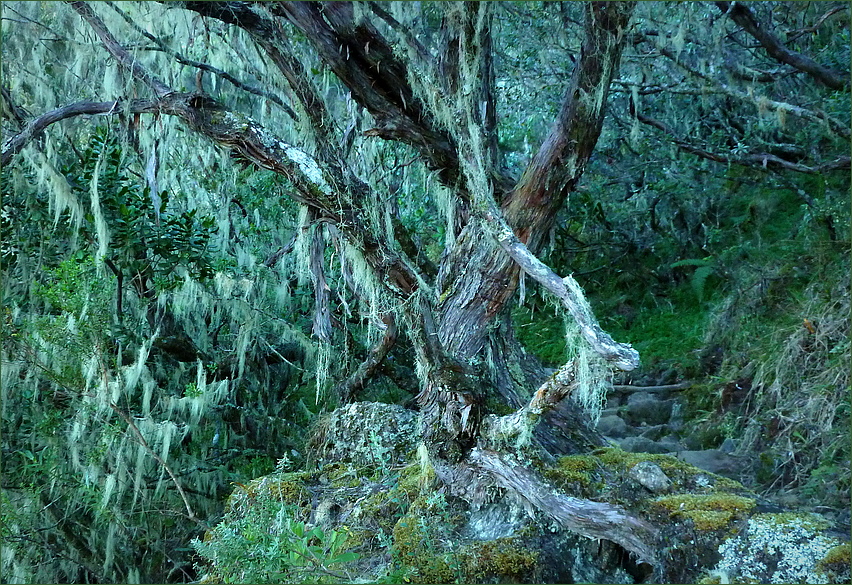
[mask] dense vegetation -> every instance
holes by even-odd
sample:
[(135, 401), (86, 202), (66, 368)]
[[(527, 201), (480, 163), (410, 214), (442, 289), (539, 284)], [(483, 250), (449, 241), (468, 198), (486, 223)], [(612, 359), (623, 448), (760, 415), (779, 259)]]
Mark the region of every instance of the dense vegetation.
[[(231, 490), (267, 473), (311, 468), (309, 433), (321, 414), (349, 401), (382, 401), (427, 410), (417, 397), (430, 384), (409, 312), (420, 296), (395, 294), (352, 225), (363, 225), (424, 282), (453, 282), (433, 298), (435, 316), (451, 315), (462, 278), (446, 268), (465, 246), (501, 253), (487, 228), (467, 236), (478, 210), (474, 164), (387, 128), (364, 89), (337, 69), (370, 60), (370, 45), (349, 64), (334, 64), (300, 18), (281, 3), (110, 3), (3, 2), (2, 9), (2, 374), (2, 582), (186, 582), (198, 578), (192, 541), (216, 523)], [(849, 507), (849, 213), (849, 6), (833, 2), (651, 3), (633, 6), (597, 140), (528, 245), (558, 275), (574, 274), (606, 333), (640, 351), (641, 368), (616, 374), (616, 384), (653, 385), (689, 380), (686, 429), (698, 449), (717, 447), (728, 437), (754, 462), (743, 482), (804, 509)], [(388, 41), (385, 76), (397, 75), (394, 58), (408, 67), (394, 82), (411, 91), (400, 112), (422, 107), (422, 118), (455, 139), (453, 121), (436, 116), (447, 94), (465, 106), (464, 81), (486, 79), (474, 120), (488, 130), (489, 179), (507, 199), (552, 132), (584, 40), (592, 37), (584, 4), (523, 2), (476, 6), (436, 3), (356, 3), (349, 17)], [(510, 414), (535, 390), (525, 369), (508, 391), (501, 385), (513, 351), (515, 338), (547, 368), (586, 351), (571, 316), (543, 286), (511, 264), (503, 288), (511, 293), (480, 324), (484, 341), (467, 357), (465, 340), (442, 339), (468, 376), (483, 378), (482, 413)], [(328, 213), (300, 181), (186, 122), (182, 108), (212, 111), (210, 128), (241, 114), (308, 156), (335, 161), (358, 179), (333, 195), (363, 204), (364, 216)], [(318, 543), (331, 571), (341, 559), (338, 533), (319, 534), (288, 517), (289, 547)], [(109, 52), (92, 16), (172, 92), (168, 94)], [(38, 116), (78, 102), (90, 108), (33, 132)], [(465, 72), (472, 37), (484, 53), (486, 29), (488, 75)], [(250, 15), (276, 23), (275, 43), (259, 34)], [(448, 448), (430, 453), (453, 462), (463, 456)], [(191, 106), (166, 102), (182, 91)], [(429, 54), (443, 81), (428, 75)]]

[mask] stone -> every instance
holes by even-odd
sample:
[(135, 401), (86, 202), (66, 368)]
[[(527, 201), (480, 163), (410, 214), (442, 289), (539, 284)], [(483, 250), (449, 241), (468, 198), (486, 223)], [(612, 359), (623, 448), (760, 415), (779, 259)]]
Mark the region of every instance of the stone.
[(418, 414), (401, 406), (374, 402), (358, 402), (341, 407), (326, 416), (315, 427), (311, 443), (319, 465), (331, 462), (341, 462), (374, 467), (384, 467), (397, 464), (410, 458), (416, 450), (419, 441)]
[(625, 417), (628, 423), (637, 425), (643, 423), (650, 425), (657, 425), (667, 423), (671, 417), (673, 400), (661, 400), (649, 393), (645, 392), (637, 392), (630, 395), (627, 400), (627, 405), (625, 409)]
[(666, 492), (671, 486), (671, 482), (659, 466), (650, 461), (645, 461), (635, 464), (629, 473), (629, 476), (636, 481), (652, 492)]
[(623, 419), (616, 415), (607, 415), (600, 418), (598, 422), (597, 429), (600, 433), (607, 437), (620, 438), (628, 436), (633, 433)]
[(670, 453), (674, 450), (667, 445), (659, 443), (643, 437), (628, 437), (619, 441), (621, 448), (625, 451), (636, 453), (646, 453), (659, 454)]
[(640, 435), (645, 438), (649, 439), (653, 441), (659, 441), (669, 430), (668, 425), (657, 425), (648, 427), (643, 430)]
[(722, 451), (717, 449), (707, 449), (709, 450), (685, 451), (681, 451), (676, 454), (677, 458), (706, 471), (733, 479), (739, 480), (739, 477), (745, 466), (742, 462)]

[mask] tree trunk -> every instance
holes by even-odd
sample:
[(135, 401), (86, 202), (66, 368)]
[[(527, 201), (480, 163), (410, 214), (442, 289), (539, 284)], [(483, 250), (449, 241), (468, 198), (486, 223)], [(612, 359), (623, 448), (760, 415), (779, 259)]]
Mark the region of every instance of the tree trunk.
[[(554, 293), (576, 319), (586, 341), (607, 360), (624, 369), (635, 367), (638, 357), (630, 347), (615, 343), (598, 325), (573, 278), (561, 279), (536, 258), (561, 206), (581, 176), (600, 134), (610, 82), (618, 69), (622, 47), (634, 2), (593, 2), (586, 5), (584, 42), (556, 121), (516, 187), (499, 168), (493, 137), (494, 128), (489, 3), (465, 3), (451, 8), (457, 11), (458, 81), (445, 87), (450, 94), (425, 104), (410, 85), (405, 65), (369, 21), (355, 18), (352, 3), (270, 3), (268, 13), (249, 3), (187, 2), (182, 6), (246, 29), (281, 71), (312, 123), (316, 145), (313, 154), (281, 140), (250, 118), (234, 113), (206, 95), (173, 93), (143, 68), (119, 44), (84, 2), (71, 4), (87, 20), (115, 59), (158, 95), (157, 111), (180, 117), (187, 126), (230, 150), (233, 156), (287, 177), (296, 189), (292, 197), (311, 208), (316, 221), (334, 225), (349, 247), (361, 255), (388, 295), (396, 299), (417, 363), (423, 441), (438, 473), (451, 492), (475, 500), (491, 485), (515, 494), (568, 528), (593, 538), (610, 538), (644, 559), (651, 555), (651, 532), (617, 508), (598, 509), (590, 502), (551, 498), (549, 483), (521, 462), (513, 463), (496, 451), (527, 445), (535, 427), (540, 458), (586, 450), (604, 442), (567, 396), (577, 389), (575, 363), (568, 363), (548, 378), (522, 351), (512, 333), (507, 310), (516, 289), (521, 269)], [(379, 199), (345, 162), (341, 149), (333, 139), (320, 95), (293, 54), (278, 22), (271, 20), (269, 13), (300, 28), (325, 62), (377, 122), (367, 135), (404, 142), (417, 150), (424, 161), (454, 193), (461, 230), (453, 247), (445, 252), (434, 287), (369, 210)], [(484, 411), (489, 392), (518, 410), (500, 417)], [(316, 286), (323, 287), (319, 253), (313, 271)], [(324, 311), (325, 295), (317, 292), (318, 310)], [(375, 364), (365, 364), (364, 371), (375, 371)], [(485, 371), (486, 356), (493, 365)]]

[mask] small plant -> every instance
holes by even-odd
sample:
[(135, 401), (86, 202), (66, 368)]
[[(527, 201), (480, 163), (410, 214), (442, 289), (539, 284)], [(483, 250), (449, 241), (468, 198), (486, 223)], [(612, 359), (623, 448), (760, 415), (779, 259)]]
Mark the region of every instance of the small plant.
[(352, 577), (346, 573), (346, 565), (358, 559), (358, 554), (347, 551), (349, 534), (347, 530), (323, 529), (318, 526), (311, 527), (298, 518), (302, 511), (296, 506), (284, 503), (267, 492), (257, 492), (252, 505), (245, 508), (245, 516), (230, 511), (223, 521), (205, 534), (203, 540), (195, 539), (192, 545), (207, 565), (202, 571), (206, 569), (215, 580), (227, 583), (272, 583), (349, 582)]

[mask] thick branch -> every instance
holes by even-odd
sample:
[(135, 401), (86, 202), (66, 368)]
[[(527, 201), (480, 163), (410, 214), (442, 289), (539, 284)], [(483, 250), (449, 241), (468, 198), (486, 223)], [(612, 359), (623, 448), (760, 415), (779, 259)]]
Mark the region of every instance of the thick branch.
[(178, 116), (192, 129), (226, 147), (233, 157), (251, 161), (258, 166), (288, 177), (297, 190), (294, 199), (318, 209), (325, 219), (337, 223), (352, 245), (362, 253), (366, 261), (376, 272), (392, 294), (406, 297), (419, 287), (420, 281), (416, 272), (409, 263), (402, 259), (378, 231), (369, 229), (364, 220), (370, 215), (356, 206), (351, 206), (351, 201), (366, 201), (364, 194), (369, 187), (338, 164), (322, 164), (304, 151), (280, 140), (250, 118), (230, 111), (214, 100), (201, 94), (180, 94), (170, 91), (155, 79), (127, 54), (102, 22), (84, 2), (73, 2), (74, 6), (94, 29), (109, 52), (136, 77), (152, 85), (158, 93), (163, 92), (160, 106), (163, 113)]
[(805, 55), (789, 49), (776, 37), (769, 30), (766, 25), (758, 22), (751, 10), (742, 2), (717, 1), (716, 5), (723, 13), (727, 14), (750, 35), (757, 40), (770, 56), (779, 61), (807, 73), (821, 83), (833, 89), (838, 90), (842, 89), (851, 83), (849, 74), (824, 67)]
[(557, 297), (575, 320), (583, 337), (600, 356), (617, 368), (627, 371), (635, 369), (639, 364), (639, 354), (630, 344), (618, 343), (607, 333), (601, 329), (579, 285), (571, 275), (561, 278), (531, 252), (520, 240), (502, 219), (492, 211), (483, 215), (490, 231), (503, 249), (528, 274)]
[(487, 415), (482, 419), (481, 436), (485, 445), (496, 445), (505, 442), (511, 438), (525, 435), (534, 428), (544, 414), (551, 410), (577, 386), (575, 375), (577, 365), (573, 362), (569, 362), (561, 367), (543, 384), (539, 388), (528, 403), (512, 414), (503, 416)]
[(23, 130), (6, 141), (3, 146), (0, 164), (5, 165), (30, 142), (41, 135), (47, 127), (56, 122), (69, 118), (81, 115), (116, 114), (131, 113), (154, 113), (158, 111), (159, 105), (157, 101), (147, 100), (133, 100), (129, 102), (114, 101), (106, 102), (78, 102), (61, 107), (46, 113), (31, 121)]
[(350, 402), (356, 394), (362, 390), (377, 371), (397, 339), (397, 329), (395, 320), (392, 315), (388, 314), (381, 318), (385, 328), (382, 337), (370, 350), (365, 360), (361, 363), (356, 371), (335, 388), (335, 392), (341, 399), (343, 403)]
[(623, 508), (612, 504), (571, 497), (563, 494), (531, 470), (513, 462), (497, 452), (474, 447), (469, 456), (470, 464), (493, 478), (498, 486), (509, 490), (538, 510), (554, 519), (566, 529), (589, 538), (609, 540), (618, 544), (639, 557), (639, 561), (657, 565), (657, 549), (658, 531), (642, 520), (629, 514)]

